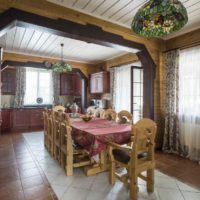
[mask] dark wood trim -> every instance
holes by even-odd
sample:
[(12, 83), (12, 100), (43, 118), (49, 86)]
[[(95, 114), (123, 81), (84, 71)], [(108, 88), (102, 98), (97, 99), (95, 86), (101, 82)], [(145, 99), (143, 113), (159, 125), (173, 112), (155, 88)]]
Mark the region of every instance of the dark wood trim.
[[(53, 19), (20, 10), (13, 8), (11, 8), (6, 11), (0, 15), (0, 36), (1, 36), (13, 27), (15, 26), (19, 27), (30, 28), (50, 33), (61, 36), (84, 41), (91, 43), (97, 44), (126, 51), (131, 52), (136, 49), (140, 51), (137, 54), (137, 55), (142, 63), (143, 68), (148, 68), (150, 69), (144, 73), (145, 82), (154, 76), (155, 71), (154, 69), (156, 66), (151, 56), (144, 45), (142, 44), (125, 39), (121, 36), (103, 30), (99, 27), (94, 25), (88, 24), (85, 25), (76, 23), (68, 20), (60, 19)], [(154, 113), (153, 112), (154, 104), (153, 100), (154, 92), (153, 85), (151, 85), (147, 96), (143, 97), (148, 99), (149, 103), (145, 106), (149, 106), (144, 116), (147, 117), (153, 118)]]
[[(47, 68), (44, 63), (34, 62), (27, 62), (13, 61), (5, 60), (2, 64), (2, 70), (6, 68), (7, 66), (20, 67), (27, 67), (40, 68), (47, 69), (51, 70), (51, 68)], [(80, 69), (76, 68), (72, 68), (72, 72), (70, 73), (75, 73), (79, 75), (82, 80), (82, 109), (83, 111), (86, 107), (87, 109), (87, 91), (88, 83), (88, 79), (85, 75)]]
[(34, 29), (50, 33), (61, 36), (84, 41), (110, 47), (113, 48), (117, 48), (122, 50), (126, 50), (131, 52), (136, 49), (140, 50), (144, 49), (142, 44), (131, 41), (125, 39), (121, 36), (107, 32), (103, 30), (99, 27), (94, 25), (88, 24), (85, 25), (76, 23), (68, 20), (60, 19), (52, 19), (42, 16), (20, 10), (13, 8), (11, 8), (6, 11), (0, 15), (0, 36), (6, 32), (10, 28), (11, 24), (14, 26)]
[(144, 70), (143, 72), (144, 88), (144, 93), (143, 91), (144, 97), (143, 97), (144, 99), (143, 116), (146, 117), (150, 117), (148, 118), (154, 119), (154, 88), (155, 70), (155, 66), (151, 61), (150, 59), (153, 59), (146, 56), (148, 52), (147, 53), (147, 49), (145, 52), (144, 50), (142, 54), (140, 51), (137, 55), (140, 60), (141, 60), (142, 66)]

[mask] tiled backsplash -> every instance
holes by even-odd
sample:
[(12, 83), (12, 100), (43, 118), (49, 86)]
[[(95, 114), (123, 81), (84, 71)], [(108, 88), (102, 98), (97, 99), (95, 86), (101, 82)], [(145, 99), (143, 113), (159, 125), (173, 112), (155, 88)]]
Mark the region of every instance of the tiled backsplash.
[(7, 108), (15, 106), (14, 105), (14, 95), (1, 95), (1, 108)]
[[(6, 108), (13, 107), (14, 105), (14, 95), (1, 95), (1, 108)], [(71, 105), (73, 103), (74, 97), (75, 96), (60, 96), (59, 99), (60, 104), (66, 107), (69, 103)]]

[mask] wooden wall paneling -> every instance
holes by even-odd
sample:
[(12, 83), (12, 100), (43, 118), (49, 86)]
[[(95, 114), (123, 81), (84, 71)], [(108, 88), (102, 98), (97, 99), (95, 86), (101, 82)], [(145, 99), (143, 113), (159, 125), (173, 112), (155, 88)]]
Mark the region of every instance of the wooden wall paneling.
[[(22, 62), (32, 62), (41, 63), (43, 65), (42, 63), (45, 61), (47, 61), (51, 63), (55, 63), (59, 61), (60, 60), (54, 59), (35, 56), (25, 55), (13, 53), (4, 52), (3, 60), (15, 61)], [(98, 72), (100, 69), (101, 68), (97, 65), (87, 63), (73, 62), (69, 61), (68, 63), (74, 68), (80, 69), (84, 74), (87, 78), (90, 73)]]
[(190, 46), (199, 45), (200, 43), (200, 29), (198, 29), (193, 31), (182, 35), (168, 40), (166, 42), (166, 51), (174, 49), (190, 47)]
[(131, 53), (127, 53), (127, 54), (121, 56), (108, 60), (105, 61), (99, 64), (99, 66), (100, 66), (106, 70), (109, 70), (110, 67), (117, 66), (119, 65), (131, 63), (139, 61), (139, 59), (136, 54)]

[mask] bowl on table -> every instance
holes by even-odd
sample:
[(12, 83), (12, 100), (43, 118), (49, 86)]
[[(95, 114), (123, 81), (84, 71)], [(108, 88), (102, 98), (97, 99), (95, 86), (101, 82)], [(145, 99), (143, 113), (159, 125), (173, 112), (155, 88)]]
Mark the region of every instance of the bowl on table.
[(92, 116), (86, 115), (82, 116), (81, 117), (84, 122), (89, 122), (92, 118)]

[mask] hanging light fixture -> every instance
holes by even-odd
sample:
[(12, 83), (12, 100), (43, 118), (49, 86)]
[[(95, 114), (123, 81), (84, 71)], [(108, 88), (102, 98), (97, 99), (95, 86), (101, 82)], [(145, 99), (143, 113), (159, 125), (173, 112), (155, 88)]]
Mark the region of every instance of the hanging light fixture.
[(132, 30), (137, 34), (148, 37), (157, 37), (164, 36), (180, 29), (188, 22), (188, 17), (186, 9), (180, 1), (176, 0), (150, 0), (150, 1), (140, 8), (134, 17), (133, 21), (132, 22)]
[(61, 47), (61, 60), (53, 65), (52, 67), (53, 71), (59, 73), (64, 72), (68, 72), (72, 71), (72, 68), (70, 64), (64, 62), (63, 57), (63, 48), (64, 44), (62, 42)]

